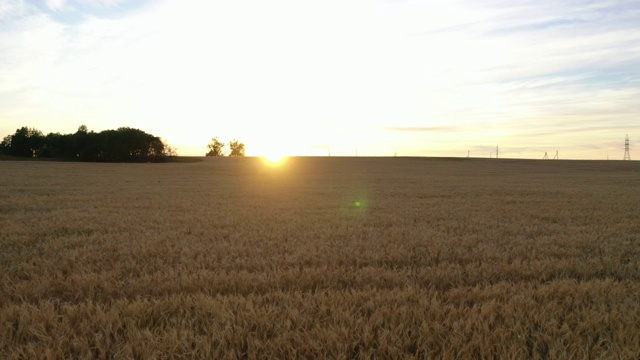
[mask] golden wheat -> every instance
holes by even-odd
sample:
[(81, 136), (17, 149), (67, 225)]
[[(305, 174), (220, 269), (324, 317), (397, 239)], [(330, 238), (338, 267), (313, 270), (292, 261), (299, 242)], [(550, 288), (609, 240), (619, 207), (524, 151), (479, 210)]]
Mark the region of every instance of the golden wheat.
[(92, 359), (205, 358), (237, 359), (298, 358), (532, 358), (640, 358), (640, 200), (640, 165), (635, 162), (546, 161), (395, 158), (292, 158), (280, 167), (267, 167), (258, 158), (222, 158), (193, 163), (147, 164), (103, 164), (0, 161), (0, 358)]

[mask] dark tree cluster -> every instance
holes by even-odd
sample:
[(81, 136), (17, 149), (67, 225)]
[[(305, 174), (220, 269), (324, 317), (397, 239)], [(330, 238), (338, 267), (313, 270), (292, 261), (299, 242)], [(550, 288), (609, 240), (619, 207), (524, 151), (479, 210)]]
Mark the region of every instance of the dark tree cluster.
[[(206, 154), (207, 157), (220, 157), (225, 155), (223, 150), (226, 144), (222, 142), (215, 136), (207, 146), (209, 150)], [(229, 156), (238, 156), (240, 157), (245, 156), (245, 145), (237, 140), (233, 140), (228, 143), (230, 150)]]
[(105, 162), (153, 162), (164, 161), (168, 156), (175, 155), (173, 150), (158, 137), (149, 134), (141, 130), (127, 127), (122, 127), (115, 130), (106, 130), (97, 133), (89, 130), (83, 125), (73, 134), (50, 133), (45, 136), (39, 130), (27, 127), (20, 128), (12, 135), (6, 136), (0, 144), (0, 153), (17, 157), (69, 159), (82, 161)]

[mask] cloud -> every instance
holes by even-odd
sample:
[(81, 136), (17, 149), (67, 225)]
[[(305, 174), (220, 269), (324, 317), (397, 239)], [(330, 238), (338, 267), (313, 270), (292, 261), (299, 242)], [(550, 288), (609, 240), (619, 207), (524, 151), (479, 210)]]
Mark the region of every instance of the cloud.
[(118, 18), (124, 16), (145, 6), (154, 2), (154, 0), (24, 0), (23, 4), (31, 9), (30, 14), (39, 13), (45, 14), (55, 21), (69, 25), (74, 25), (95, 17), (100, 18)]
[[(26, 7), (24, 3), (20, 1), (8, 0), (0, 0), (0, 20), (6, 21), (14, 18), (23, 16), (26, 12)], [(0, 23), (0, 30), (3, 26)]]
[(51, 10), (55, 12), (66, 10), (68, 6), (68, 1), (66, 0), (45, 0), (45, 5)]

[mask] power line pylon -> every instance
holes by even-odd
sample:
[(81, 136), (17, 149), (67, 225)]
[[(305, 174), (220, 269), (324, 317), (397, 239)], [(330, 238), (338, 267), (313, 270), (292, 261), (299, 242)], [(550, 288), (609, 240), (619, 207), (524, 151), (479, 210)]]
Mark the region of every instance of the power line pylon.
[(627, 133), (625, 140), (625, 152), (623, 160), (631, 160), (630, 155), (630, 153), (629, 138)]

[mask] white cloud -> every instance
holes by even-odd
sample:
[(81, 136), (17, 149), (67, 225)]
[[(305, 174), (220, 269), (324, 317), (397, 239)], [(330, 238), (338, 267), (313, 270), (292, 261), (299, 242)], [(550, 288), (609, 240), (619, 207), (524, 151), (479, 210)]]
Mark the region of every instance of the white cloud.
[(66, 0), (45, 0), (46, 5), (50, 10), (58, 12), (59, 11), (63, 11), (67, 9), (68, 9), (68, 1)]
[(46, 6), (51, 10), (55, 12), (67, 11), (72, 10), (77, 11), (77, 7), (86, 8), (113, 8), (121, 6), (126, 4), (126, 0), (45, 0)]
[(26, 10), (25, 5), (22, 1), (8, 0), (0, 0), (0, 20), (6, 21), (16, 17), (23, 16)]
[(126, 0), (76, 0), (76, 2), (84, 5), (96, 7), (107, 7), (107, 8), (120, 6), (121, 4), (126, 3)]

